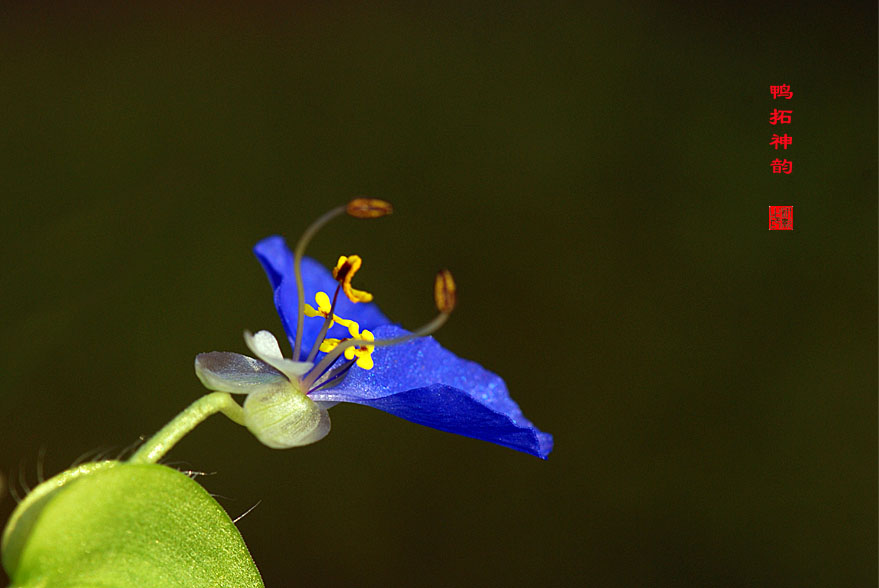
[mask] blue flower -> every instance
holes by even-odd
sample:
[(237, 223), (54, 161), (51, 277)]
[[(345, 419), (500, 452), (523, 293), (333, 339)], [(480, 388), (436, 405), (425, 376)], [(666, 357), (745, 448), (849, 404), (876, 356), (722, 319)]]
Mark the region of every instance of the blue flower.
[(294, 351), (292, 360), (284, 358), (274, 337), (270, 332), (245, 333), (245, 342), (257, 358), (226, 352), (201, 353), (196, 359), (196, 373), (208, 389), (247, 395), (244, 404), (245, 424), (266, 445), (279, 448), (303, 445), (319, 440), (330, 431), (328, 408), (342, 401), (370, 406), (422, 425), (499, 444), (546, 459), (553, 446), (552, 436), (537, 429), (522, 413), (499, 376), (442, 348), (430, 334), (445, 322), (455, 303), (455, 285), (448, 271), (438, 273), (434, 290), (439, 316), (413, 333), (389, 321), (367, 293), (353, 288), (350, 282), (363, 261), (357, 256), (342, 256), (332, 272), (303, 254), (306, 244), (322, 225), (344, 212), (356, 217), (371, 218), (390, 213), (390, 205), (380, 200), (356, 199), (347, 205), (330, 211), (309, 227), (292, 253), (281, 236), (271, 236), (259, 242), (254, 249), (270, 280), (276, 307)]

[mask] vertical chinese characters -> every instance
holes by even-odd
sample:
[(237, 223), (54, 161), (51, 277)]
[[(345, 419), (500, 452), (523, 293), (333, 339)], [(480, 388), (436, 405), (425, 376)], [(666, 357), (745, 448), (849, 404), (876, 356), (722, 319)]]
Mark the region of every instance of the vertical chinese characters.
[[(769, 230), (793, 230), (792, 205), (786, 206), (769, 206)], [(788, 125), (792, 123), (793, 109), (773, 108), (769, 115), (769, 124), (773, 126)], [(793, 162), (785, 157), (781, 158), (776, 157), (769, 162), (772, 174), (792, 175)], [(792, 144), (792, 136), (785, 132), (783, 133), (773, 133), (769, 142), (776, 152), (781, 148), (786, 152)], [(770, 93), (774, 102), (779, 99), (790, 100), (793, 95), (789, 84), (769, 85)]]
[[(769, 122), (772, 126), (791, 124), (793, 111), (789, 109), (779, 109), (775, 108), (770, 112), (769, 118)], [(792, 174), (792, 161), (785, 160), (780, 160), (776, 158), (770, 163), (771, 169), (773, 174)], [(787, 100), (791, 99), (793, 94), (788, 84), (782, 84), (780, 85), (770, 85), (770, 93), (773, 99), (783, 98)], [(769, 144), (777, 151), (780, 145), (786, 151), (788, 146), (792, 145), (792, 137), (786, 133), (780, 135), (774, 132)]]

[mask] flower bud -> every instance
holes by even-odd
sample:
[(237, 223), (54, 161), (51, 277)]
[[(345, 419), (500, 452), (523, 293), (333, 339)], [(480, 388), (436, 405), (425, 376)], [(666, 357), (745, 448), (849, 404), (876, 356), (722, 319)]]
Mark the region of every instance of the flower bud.
[(321, 439), (330, 432), (330, 419), (328, 413), (304, 394), (300, 392), (292, 386), (277, 387), (272, 390), (258, 391), (248, 395), (243, 405), (245, 425), (264, 445), (277, 449), (289, 448), (311, 444)]

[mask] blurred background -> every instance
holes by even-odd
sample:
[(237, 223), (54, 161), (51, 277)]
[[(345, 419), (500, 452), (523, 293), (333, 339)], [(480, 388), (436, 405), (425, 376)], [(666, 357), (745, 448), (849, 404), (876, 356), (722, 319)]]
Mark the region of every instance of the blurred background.
[[(281, 331), (268, 284), (250, 248), (263, 237), (280, 232), (292, 242), (316, 216), (358, 194), (390, 199), (397, 214), (371, 223), (340, 219), (320, 233), (308, 253), (330, 265), (339, 254), (359, 253), (366, 263), (357, 280), (393, 319), (412, 328), (432, 318), (432, 278), (437, 267), (451, 267), (459, 284), (459, 308), (437, 337), (444, 346), (502, 375), (528, 418), (556, 439), (548, 462), (498, 446), (434, 431), (358, 405), (333, 408), (333, 432), (317, 445), (274, 452), (219, 415), (195, 430), (167, 456), (176, 467), (214, 473), (199, 480), (234, 517), (261, 501), (238, 525), (268, 586), (868, 586), (877, 578), (877, 70), (876, 3), (631, 3), (415, 5), (220, 3), (182, 7), (166, 1), (142, 9), (90, 3), (58, 10), (39, 3), (0, 4), (0, 187), (3, 205), (0, 221), (0, 469), (6, 478), (0, 521), (16, 506), (10, 494), (99, 451), (113, 458), (204, 393), (191, 368), (196, 353), (213, 350), (244, 351), (243, 329)], [(770, 148), (772, 108), (792, 108), (792, 146), (783, 153)], [(794, 205), (794, 231), (768, 231), (768, 205)], [(792, 175), (773, 175), (768, 163), (777, 156), (794, 161)], [(772, 101), (768, 87), (790, 83), (793, 99)]]

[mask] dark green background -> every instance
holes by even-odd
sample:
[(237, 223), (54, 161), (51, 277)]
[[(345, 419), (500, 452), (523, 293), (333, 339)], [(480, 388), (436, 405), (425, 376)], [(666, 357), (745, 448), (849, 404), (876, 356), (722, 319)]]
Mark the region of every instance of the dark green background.
[[(92, 4), (62, 10), (4, 3), (0, 9), (0, 186), (2, 190), (0, 324), (0, 467), (12, 485), (35, 484), (39, 467), (52, 475), (93, 449), (113, 455), (158, 428), (203, 392), (191, 369), (196, 352), (244, 349), (243, 329), (281, 331), (267, 281), (249, 248), (262, 237), (279, 232), (293, 241), (316, 215), (358, 194), (394, 201), (398, 214), (375, 222), (340, 220), (322, 232), (308, 252), (329, 264), (341, 253), (359, 253), (366, 261), (358, 279), (393, 319), (413, 328), (432, 317), (432, 272), (448, 265), (459, 281), (459, 309), (437, 338), (447, 347), (501, 374), (530, 420), (555, 435), (556, 447), (548, 462), (488, 444), (429, 430), (361, 406), (338, 406), (331, 435), (310, 448), (274, 452), (222, 417), (212, 417), (168, 455), (178, 467), (217, 473), (201, 480), (233, 516), (262, 501), (239, 525), (268, 586), (681, 586), (867, 586), (877, 581), (876, 3), (740, 5), (639, 2), (613, 4), (327, 7), (240, 4), (128, 9)], [(793, 108), (791, 176), (771, 175), (768, 114), (775, 107)], [(794, 232), (768, 232), (767, 206), (794, 204)], [(768, 85), (791, 83), (793, 100), (772, 102)], [(0, 502), (0, 521), (15, 507), (8, 494)]]

